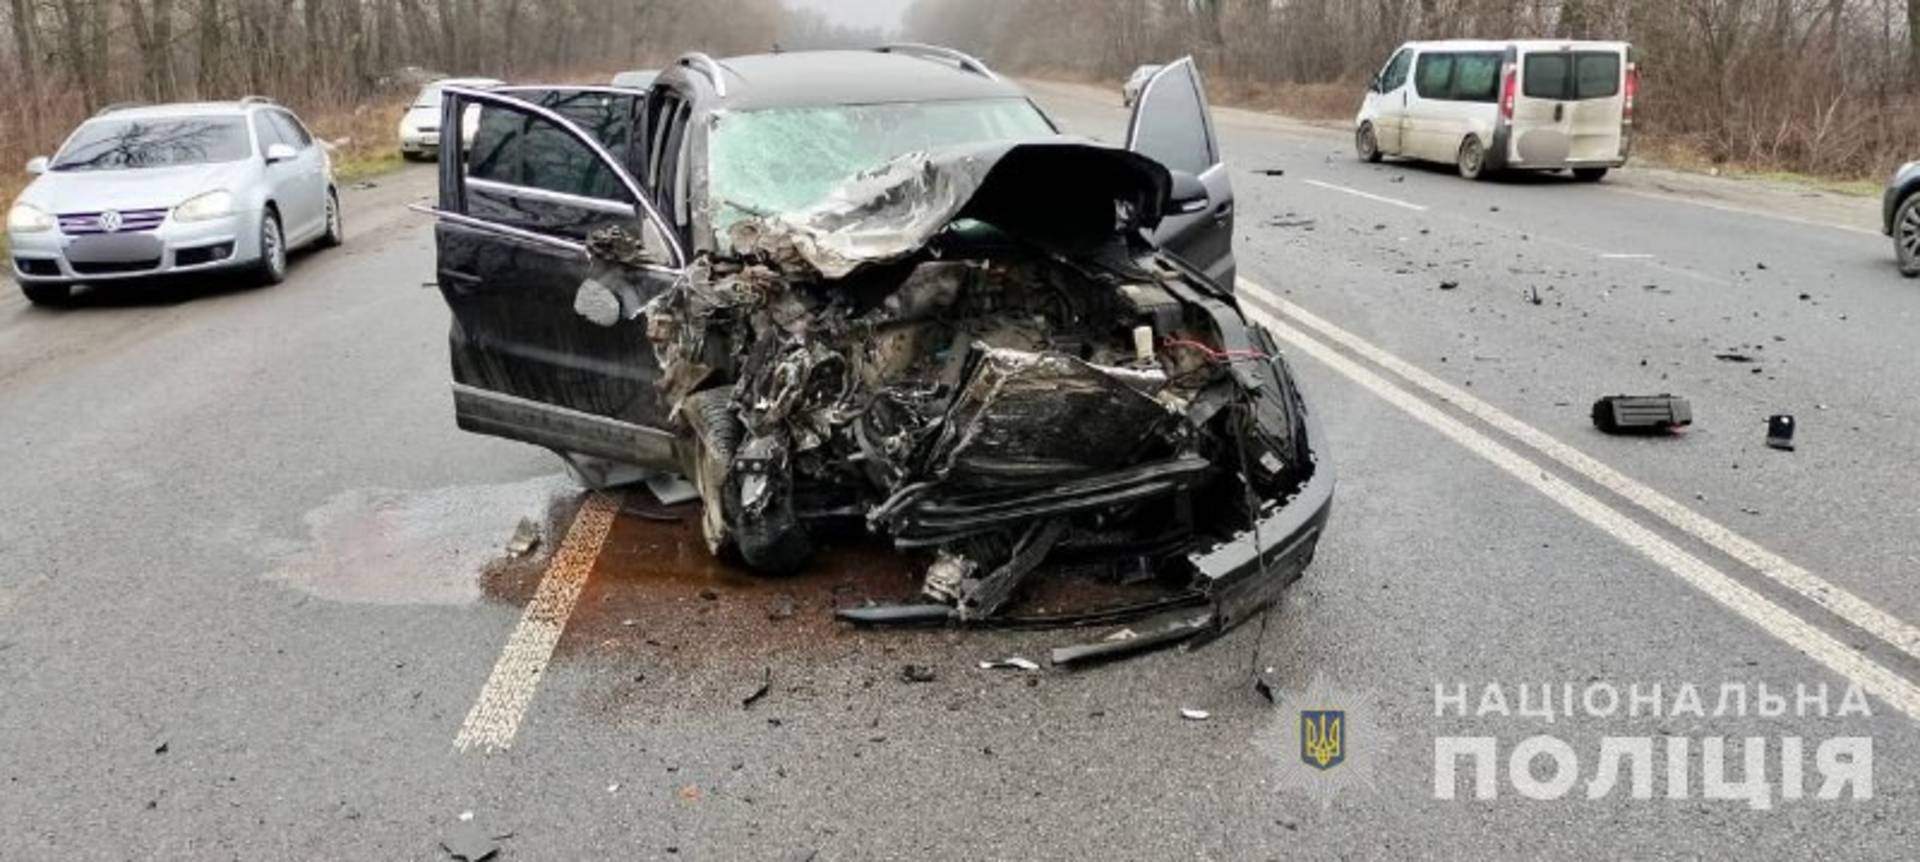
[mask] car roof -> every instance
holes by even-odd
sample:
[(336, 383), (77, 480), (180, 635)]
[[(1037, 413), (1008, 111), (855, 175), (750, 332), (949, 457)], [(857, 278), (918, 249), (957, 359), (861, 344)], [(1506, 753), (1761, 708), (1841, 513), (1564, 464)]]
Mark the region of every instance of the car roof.
[[(745, 110), (785, 107), (959, 100), (1026, 96), (1020, 87), (979, 67), (965, 67), (955, 56), (935, 55), (923, 51), (821, 50), (735, 56), (717, 61), (724, 74), (727, 94), (722, 101), (725, 108)], [(677, 67), (673, 71), (688, 75), (686, 67)]]
[(1621, 50), (1630, 48), (1630, 43), (1621, 41), (1566, 40), (1532, 39), (1524, 40), (1455, 40), (1414, 41), (1406, 43), (1406, 47), (1413, 47), (1423, 50), (1502, 51), (1511, 46), (1523, 51), (1546, 50)]
[(423, 88), (439, 88), (447, 86), (487, 87), (501, 85), (505, 82), (498, 79), (482, 77), (448, 77), (434, 80), (426, 84)]
[(146, 105), (133, 105), (122, 107), (108, 107), (90, 119), (112, 118), (117, 119), (135, 119), (217, 115), (241, 116), (250, 107), (280, 107), (272, 102), (204, 101)]

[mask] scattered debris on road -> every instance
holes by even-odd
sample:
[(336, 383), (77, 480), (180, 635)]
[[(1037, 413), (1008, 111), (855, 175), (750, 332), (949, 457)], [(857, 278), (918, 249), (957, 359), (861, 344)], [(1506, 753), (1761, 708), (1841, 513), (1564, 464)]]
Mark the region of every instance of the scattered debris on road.
[(508, 543), (506, 549), (509, 554), (514, 557), (524, 557), (534, 549), (541, 542), (540, 528), (532, 519), (522, 517), (518, 523), (513, 534)]
[(1538, 286), (1530, 286), (1527, 298), (1531, 305), (1538, 306), (1543, 305), (1543, 299), (1537, 287)]
[(1438, 289), (1442, 291), (1451, 291), (1457, 289), (1461, 284), (1457, 281), (1453, 280), (1443, 280), (1438, 284)]
[(1766, 445), (1774, 449), (1784, 451), (1793, 451), (1795, 447), (1793, 440), (1795, 428), (1795, 418), (1789, 414), (1777, 414), (1769, 417)]
[(1267, 226), (1288, 229), (1297, 228), (1309, 231), (1314, 230), (1318, 220), (1312, 218), (1297, 216), (1291, 212), (1285, 215), (1272, 218), (1266, 222)]
[(928, 683), (937, 680), (937, 673), (933, 667), (924, 665), (912, 664), (905, 664), (901, 670), (900, 677), (903, 682), (912, 683)]
[(481, 823), (473, 819), (472, 811), (462, 812), (439, 845), (451, 858), (460, 862), (484, 862), (495, 857), (499, 851), (499, 841), (512, 836), (512, 832), (495, 835)]
[(771, 685), (771, 667), (763, 669), (763, 677), (758, 686), (745, 696), (741, 701), (743, 709), (751, 708), (753, 704), (764, 698), (769, 693)]
[(1254, 173), (1265, 176), (1274, 177), (1284, 176), (1286, 170), (1275, 168), (1270, 168), (1266, 169), (1256, 169)]
[(1747, 354), (1734, 352), (1723, 352), (1714, 354), (1714, 358), (1723, 362), (1738, 363), (1752, 363), (1758, 361), (1752, 356)]
[(1208, 721), (1211, 717), (1211, 713), (1206, 710), (1189, 707), (1183, 707), (1179, 710), (1183, 718), (1190, 721)]
[(1686, 399), (1668, 394), (1649, 396), (1616, 395), (1599, 398), (1592, 407), (1592, 419), (1595, 426), (1607, 434), (1630, 434), (1668, 431), (1692, 425), (1691, 403)]
[(1016, 669), (1026, 671), (1036, 671), (1041, 668), (1035, 661), (1021, 657), (1016, 656), (995, 660), (983, 660), (978, 663), (979, 669)]

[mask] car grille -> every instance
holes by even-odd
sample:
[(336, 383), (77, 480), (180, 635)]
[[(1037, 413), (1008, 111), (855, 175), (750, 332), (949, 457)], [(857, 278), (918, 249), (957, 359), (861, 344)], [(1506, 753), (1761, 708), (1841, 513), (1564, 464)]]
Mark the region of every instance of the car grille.
[[(122, 222), (116, 232), (148, 231), (157, 227), (166, 219), (168, 208), (128, 210), (117, 211)], [(101, 212), (62, 213), (58, 218), (61, 232), (68, 235), (87, 235), (105, 233), (100, 223)]]
[(86, 262), (68, 261), (70, 265), (76, 273), (87, 275), (119, 274), (140, 272), (158, 269), (161, 261), (157, 259), (116, 262)]

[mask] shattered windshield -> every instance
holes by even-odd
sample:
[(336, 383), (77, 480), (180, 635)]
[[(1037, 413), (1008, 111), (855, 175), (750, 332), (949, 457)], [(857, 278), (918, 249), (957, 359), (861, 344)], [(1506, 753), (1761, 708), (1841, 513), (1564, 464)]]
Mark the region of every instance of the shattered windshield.
[(847, 180), (905, 154), (970, 143), (1026, 139), (1053, 135), (1053, 130), (1038, 110), (1023, 97), (993, 99), (773, 109), (717, 115), (709, 144), (709, 171), (716, 232), (748, 216), (798, 212), (819, 203)]

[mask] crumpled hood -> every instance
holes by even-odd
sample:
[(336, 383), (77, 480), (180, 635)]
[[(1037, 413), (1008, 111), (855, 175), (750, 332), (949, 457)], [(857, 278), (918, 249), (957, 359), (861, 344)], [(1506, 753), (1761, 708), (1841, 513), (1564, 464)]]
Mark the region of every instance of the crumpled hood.
[(819, 205), (799, 212), (743, 220), (727, 231), (723, 253), (757, 254), (804, 265), (825, 278), (840, 278), (865, 265), (897, 260), (915, 252), (955, 220), (975, 219), (1049, 250), (1068, 255), (1094, 250), (1122, 232), (1158, 225), (1171, 183), (1167, 170), (1156, 161), (1127, 150), (1084, 140), (1057, 138), (1039, 141), (987, 143), (906, 155), (848, 181)]

